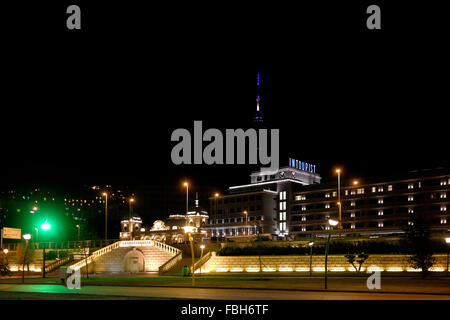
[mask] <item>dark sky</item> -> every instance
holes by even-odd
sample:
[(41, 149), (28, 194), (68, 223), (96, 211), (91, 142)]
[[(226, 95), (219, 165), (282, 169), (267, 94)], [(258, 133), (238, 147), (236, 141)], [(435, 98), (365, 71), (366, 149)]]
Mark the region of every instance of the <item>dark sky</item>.
[[(249, 128), (255, 107), (256, 73), (261, 72), (263, 110), (267, 127), (280, 129), (280, 160), (283, 165), (291, 157), (317, 164), (325, 181), (332, 178), (332, 167), (342, 165), (345, 176), (349, 178), (449, 165), (448, 148), (448, 119), (444, 114), (448, 106), (449, 49), (444, 40), (442, 26), (428, 14), (431, 8), (382, 4), (382, 30), (372, 32), (365, 29), (365, 5), (337, 4), (304, 5), (301, 9), (273, 6), (253, 8), (211, 7), (207, 13), (194, 7), (138, 7), (123, 3), (95, 5), (82, 1), (82, 32), (65, 30), (65, 3), (56, 3), (29, 6), (27, 11), (17, 7), (10, 10), (9, 32), (6, 36), (2, 96), (2, 152), (0, 170), (3, 185), (32, 181), (57, 184), (102, 183), (124, 183), (129, 185), (172, 186), (187, 178), (198, 186), (212, 186), (223, 190), (226, 186), (248, 182), (248, 166), (175, 166), (170, 162), (171, 132), (177, 128), (188, 128), (192, 133), (194, 120), (202, 120), (204, 128)], [(411, 22), (419, 14), (425, 15), (420, 26)]]

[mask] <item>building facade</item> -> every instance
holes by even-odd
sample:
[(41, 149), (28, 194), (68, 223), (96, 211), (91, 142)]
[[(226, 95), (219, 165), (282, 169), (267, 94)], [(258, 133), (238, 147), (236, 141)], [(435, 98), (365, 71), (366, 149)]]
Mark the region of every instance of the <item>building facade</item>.
[[(341, 210), (342, 234), (357, 236), (377, 236), (401, 234), (408, 226), (413, 224), (414, 217), (421, 214), (426, 216), (434, 233), (446, 232), (450, 230), (448, 212), (450, 208), (450, 171), (444, 169), (409, 172), (403, 175), (383, 178), (360, 180), (356, 185), (354, 181), (341, 181)], [(337, 182), (324, 184), (299, 187), (289, 198), (290, 213), (289, 220), (289, 234), (303, 236), (320, 236), (326, 235), (328, 228), (327, 220), (330, 218), (338, 220), (338, 205)]]

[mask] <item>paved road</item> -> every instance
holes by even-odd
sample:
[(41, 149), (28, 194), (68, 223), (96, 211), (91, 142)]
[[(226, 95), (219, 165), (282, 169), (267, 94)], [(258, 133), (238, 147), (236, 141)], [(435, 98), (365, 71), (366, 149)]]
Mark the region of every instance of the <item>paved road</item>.
[[(134, 297), (163, 298), (202, 299), (235, 300), (450, 300), (450, 295), (405, 294), (375, 293), (333, 292), (318, 292), (271, 290), (235, 289), (183, 288), (155, 287), (130, 287), (108, 286), (83, 286), (80, 290), (75, 289), (71, 290), (64, 286), (59, 285), (7, 284), (0, 284), (0, 291), (5, 292), (50, 293), (69, 294), (99, 295), (102, 296), (108, 295)], [(65, 299), (62, 295), (60, 299)]]

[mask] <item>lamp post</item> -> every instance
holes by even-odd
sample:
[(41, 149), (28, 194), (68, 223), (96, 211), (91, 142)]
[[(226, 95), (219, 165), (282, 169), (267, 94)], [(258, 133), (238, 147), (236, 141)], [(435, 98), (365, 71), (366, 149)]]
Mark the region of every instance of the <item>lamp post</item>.
[[(45, 242), (43, 245), (43, 269), (42, 267), (43, 274), (43, 278), (46, 278), (45, 261)], [(45, 231), (46, 231), (50, 230), (51, 226), (46, 220), (45, 222), (40, 225), (40, 228)]]
[[(215, 220), (215, 224), (217, 224), (217, 215), (218, 205), (218, 201), (219, 193), (215, 193)], [(216, 240), (217, 244), (219, 240), (218, 233), (218, 228), (216, 228)]]
[(337, 201), (338, 207), (338, 228), (341, 229), (342, 229), (341, 212), (341, 208), (342, 206), (340, 198), (340, 177), (341, 169), (336, 169), (336, 172), (338, 176), (338, 203)]
[(310, 244), (308, 244), (310, 248), (310, 269), (309, 267), (310, 273), (310, 277), (312, 277), (312, 258), (313, 248), (314, 242), (312, 241), (310, 242), (308, 243)]
[(338, 224), (339, 222), (335, 220), (330, 219), (328, 220), (329, 228), (329, 232), (326, 246), (325, 253), (325, 290), (327, 290), (327, 271), (328, 273), (327, 262), (328, 258), (329, 244), (331, 236), (333, 230), (333, 226), (339, 225)]
[(105, 196), (105, 201), (106, 199), (105, 204), (105, 242), (107, 239), (107, 216), (108, 200), (108, 196), (107, 192), (103, 192), (103, 194), (101, 195)]
[(449, 251), (450, 241), (450, 237), (446, 237), (448, 238), (445, 238), (445, 240), (447, 244), (447, 253), (446, 270), (446, 275), (448, 278), (449, 274)]
[(26, 244), (25, 251), (23, 259), (22, 274), (22, 283), (24, 283), (25, 263), (25, 261), (27, 257), (28, 245), (28, 240), (32, 239), (30, 234), (24, 234), (23, 237), (26, 241)]
[(133, 204), (135, 200), (134, 198), (130, 198), (129, 201), (129, 216), (130, 230), (130, 234), (131, 240), (134, 240), (134, 225), (132, 224), (133, 208)]
[(184, 182), (184, 184), (183, 184), (186, 188), (186, 225), (188, 225), (188, 196), (189, 186), (188, 182)]
[(35, 229), (36, 237), (36, 242), (40, 241), (39, 240), (39, 230), (36, 226), (34, 229)]
[[(201, 251), (200, 262), (201, 264), (202, 256), (203, 258), (203, 253), (205, 246), (203, 243), (201, 246), (200, 244)], [(200, 264), (200, 276), (201, 274), (201, 267), (202, 265)]]
[(77, 240), (79, 243), (80, 239), (80, 225), (77, 224), (76, 227), (78, 229), (77, 232)]
[(191, 234), (194, 230), (194, 227), (190, 226), (186, 226), (184, 227), (183, 227), (186, 233), (188, 233), (188, 235), (190, 243), (192, 260), (192, 265), (191, 269), (192, 273), (191, 272), (192, 282), (192, 286), (195, 287), (195, 269), (194, 271), (195, 259), (194, 252), (193, 239)]
[(247, 239), (248, 237), (248, 213), (245, 209), (243, 212), (244, 215), (245, 213), (245, 233)]

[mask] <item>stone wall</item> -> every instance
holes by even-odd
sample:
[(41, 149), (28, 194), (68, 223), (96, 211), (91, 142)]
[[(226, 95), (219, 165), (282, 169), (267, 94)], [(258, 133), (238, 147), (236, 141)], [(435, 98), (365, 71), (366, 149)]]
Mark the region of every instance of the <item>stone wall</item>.
[[(264, 272), (309, 272), (310, 258), (308, 255), (298, 256), (218, 256), (213, 252), (211, 258), (202, 267), (202, 272), (259, 272), (260, 268)], [(408, 255), (402, 255), (372, 254), (362, 266), (361, 271), (376, 271), (399, 272), (407, 271), (412, 272), (421, 270), (416, 270), (409, 266), (407, 259)], [(344, 255), (328, 255), (328, 270), (332, 272), (347, 271), (355, 271), (354, 267), (348, 262)], [(325, 257), (323, 256), (313, 256), (312, 263), (312, 268), (313, 272), (324, 272), (324, 267)], [(446, 255), (435, 255), (437, 261), (431, 271), (446, 271)], [(355, 263), (356, 267), (359, 264)]]

